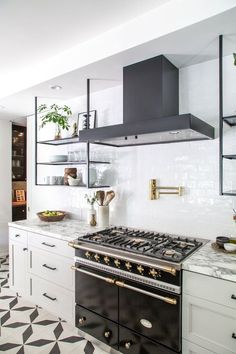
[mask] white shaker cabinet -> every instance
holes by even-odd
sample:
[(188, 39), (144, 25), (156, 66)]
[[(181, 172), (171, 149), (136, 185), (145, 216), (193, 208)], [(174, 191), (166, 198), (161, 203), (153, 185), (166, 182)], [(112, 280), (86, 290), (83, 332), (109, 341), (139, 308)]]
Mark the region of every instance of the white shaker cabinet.
[(209, 353), (224, 354), (236, 354), (236, 283), (214, 278), (207, 276), (184, 271), (183, 282), (183, 354), (188, 354), (192, 353), (201, 354)]
[(74, 272), (70, 269), (73, 263), (74, 249), (68, 246), (67, 242), (59, 239), (38, 234), (12, 227), (9, 230), (10, 283), (10, 287), (20, 295), (28, 299), (32, 302), (43, 307), (43, 308), (73, 324), (75, 316), (74, 311), (75, 302), (74, 295), (75, 291), (74, 278)]

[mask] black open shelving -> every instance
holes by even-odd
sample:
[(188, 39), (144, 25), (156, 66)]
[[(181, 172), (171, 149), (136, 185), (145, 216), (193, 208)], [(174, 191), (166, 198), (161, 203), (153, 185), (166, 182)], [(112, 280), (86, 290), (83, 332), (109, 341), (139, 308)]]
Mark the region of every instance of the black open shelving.
[[(98, 164), (102, 165), (102, 164), (106, 165), (111, 163), (107, 161), (98, 161), (90, 160), (90, 143), (81, 142), (78, 137), (80, 136), (59, 139), (40, 141), (38, 141), (38, 97), (35, 97), (35, 185), (40, 186), (60, 186), (78, 188), (89, 188), (93, 189), (100, 188), (109, 188), (109, 185), (91, 185), (89, 181), (90, 181), (90, 165)], [(86, 185), (72, 186), (63, 185), (55, 184), (56, 185), (50, 184), (46, 184), (38, 183), (38, 166), (42, 165), (51, 166), (61, 166), (80, 165), (87, 166), (86, 172), (87, 176), (86, 181), (87, 179)], [(86, 160), (78, 161), (53, 162), (38, 162), (38, 144), (48, 145), (55, 146), (75, 144), (82, 144), (86, 146)], [(87, 117), (89, 117), (90, 107), (90, 79), (87, 79)], [(89, 122), (87, 122), (87, 127), (89, 127)]]
[(223, 154), (224, 148), (224, 123), (225, 123), (232, 128), (232, 127), (236, 126), (236, 115), (224, 116), (223, 111), (223, 37), (221, 34), (219, 37), (219, 194), (227, 196), (236, 196), (236, 190), (224, 191), (224, 160), (236, 160), (236, 154)]
[(223, 121), (231, 127), (236, 126), (236, 115), (231, 115), (233, 116), (228, 116), (222, 117)]

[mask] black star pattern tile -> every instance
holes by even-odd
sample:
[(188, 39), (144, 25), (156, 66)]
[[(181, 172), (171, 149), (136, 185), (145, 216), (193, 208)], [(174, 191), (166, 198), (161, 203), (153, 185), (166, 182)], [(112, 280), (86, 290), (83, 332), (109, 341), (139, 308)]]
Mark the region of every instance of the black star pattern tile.
[(98, 346), (97, 341), (95, 345), (90, 341), (79, 335), (77, 329), (68, 324), (63, 320), (47, 312), (40, 307), (29, 302), (23, 299), (12, 291), (9, 287), (8, 283), (9, 273), (9, 262), (8, 257), (0, 257), (0, 352), (12, 354), (76, 354), (104, 354), (109, 353)]

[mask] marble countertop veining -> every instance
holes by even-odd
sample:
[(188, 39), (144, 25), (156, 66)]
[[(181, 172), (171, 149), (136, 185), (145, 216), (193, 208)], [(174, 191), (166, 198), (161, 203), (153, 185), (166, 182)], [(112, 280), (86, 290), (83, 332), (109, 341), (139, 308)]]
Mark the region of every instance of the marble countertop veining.
[(211, 246), (211, 242), (209, 242), (197, 251), (185, 261), (183, 263), (183, 269), (186, 270), (205, 275), (230, 281), (236, 282), (236, 254), (228, 254), (220, 252), (215, 251)]
[(37, 219), (33, 219), (31, 220), (25, 220), (13, 222), (8, 223), (9, 226), (36, 233), (43, 235), (60, 239), (69, 242), (90, 232), (94, 232), (102, 229), (97, 227), (92, 227), (85, 223), (77, 220), (67, 219), (62, 220), (64, 221), (56, 222), (44, 222)]

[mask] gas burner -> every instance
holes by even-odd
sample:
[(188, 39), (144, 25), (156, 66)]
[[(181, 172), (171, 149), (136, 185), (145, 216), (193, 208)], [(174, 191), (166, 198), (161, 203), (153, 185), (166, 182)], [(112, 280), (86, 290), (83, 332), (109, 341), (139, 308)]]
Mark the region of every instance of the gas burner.
[(128, 252), (136, 253), (160, 259), (169, 260), (176, 262), (180, 262), (198, 248), (203, 243), (195, 239), (172, 236), (171, 235), (155, 232), (144, 231), (121, 227), (113, 227), (100, 231), (97, 233), (88, 234), (79, 238), (81, 240), (91, 243), (93, 243), (112, 248)]

